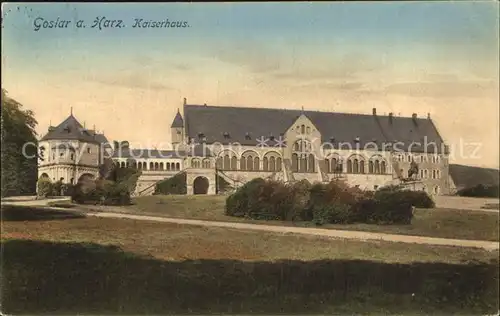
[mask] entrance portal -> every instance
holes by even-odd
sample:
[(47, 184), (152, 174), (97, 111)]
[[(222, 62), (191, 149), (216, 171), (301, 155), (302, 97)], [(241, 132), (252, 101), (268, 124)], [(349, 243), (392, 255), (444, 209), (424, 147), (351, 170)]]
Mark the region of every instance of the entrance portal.
[(209, 181), (207, 178), (200, 176), (196, 178), (195, 179), (193, 183), (193, 194), (207, 194), (208, 192), (209, 185)]

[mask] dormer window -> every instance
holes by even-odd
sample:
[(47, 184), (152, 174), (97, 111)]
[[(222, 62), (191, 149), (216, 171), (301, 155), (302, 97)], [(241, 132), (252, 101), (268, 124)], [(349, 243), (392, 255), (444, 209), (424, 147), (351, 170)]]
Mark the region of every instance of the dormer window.
[(377, 139), (375, 138), (373, 138), (372, 141), (375, 145), (377, 143)]
[(356, 137), (354, 141), (357, 143), (361, 142), (360, 141), (360, 138), (358, 137)]
[(250, 133), (247, 132), (245, 135), (245, 139), (247, 140), (251, 140), (251, 136)]
[(198, 133), (198, 138), (202, 139), (206, 137), (205, 136), (203, 133)]
[(335, 137), (330, 137), (330, 141), (331, 143), (335, 143)]
[(182, 133), (180, 129), (179, 129), (175, 132), (177, 132), (177, 135), (181, 135), (181, 133)]
[(228, 132), (224, 132), (223, 135), (223, 136), (225, 139), (229, 139), (230, 138), (230, 134)]
[(273, 134), (270, 134), (269, 137), (270, 140), (273, 141), (275, 140), (275, 138)]

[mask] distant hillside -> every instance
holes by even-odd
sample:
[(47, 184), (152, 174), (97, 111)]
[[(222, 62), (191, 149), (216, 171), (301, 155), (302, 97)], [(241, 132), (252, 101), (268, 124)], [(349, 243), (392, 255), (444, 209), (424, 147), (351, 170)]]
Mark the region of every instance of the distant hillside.
[(458, 190), (459, 189), (472, 187), (479, 184), (488, 185), (499, 185), (499, 170), (497, 169), (485, 168), (454, 164), (450, 164), (449, 168), (450, 174)]

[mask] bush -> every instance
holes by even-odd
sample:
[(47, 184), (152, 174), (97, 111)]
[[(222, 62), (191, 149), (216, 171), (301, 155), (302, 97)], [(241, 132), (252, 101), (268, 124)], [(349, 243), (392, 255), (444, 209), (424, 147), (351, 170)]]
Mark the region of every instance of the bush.
[(52, 193), (53, 191), (53, 185), (51, 180), (49, 179), (51, 178), (44, 177), (40, 177), (37, 184), (37, 195), (40, 197), (46, 197)]
[(380, 191), (375, 194), (374, 203), (368, 204), (372, 208), (369, 212), (371, 213), (368, 219), (368, 223), (385, 224), (410, 224), (413, 217), (413, 211), (411, 199), (407, 198), (410, 196), (407, 191)]
[(185, 172), (181, 172), (172, 177), (160, 182), (156, 184), (155, 190), (155, 194), (187, 194), (187, 176)]
[(114, 205), (126, 205), (131, 204), (130, 183), (126, 182), (114, 182), (110, 180), (101, 180), (82, 182), (77, 184), (72, 191), (72, 201), (81, 204), (91, 204)]
[(311, 186), (306, 180), (286, 185), (281, 182), (270, 180), (265, 180), (258, 178), (247, 183), (227, 198), (225, 214), (231, 216), (251, 218), (251, 219), (280, 220), (290, 221), (301, 220), (311, 221), (317, 225), (332, 224), (364, 223), (383, 224), (410, 224), (413, 217), (413, 207), (427, 208), (434, 207), (434, 202), (424, 191), (407, 191), (398, 186), (391, 186), (383, 188), (377, 192), (365, 191), (355, 187), (351, 187), (340, 181), (333, 181), (327, 184), (318, 183)]
[(232, 188), (229, 182), (224, 179), (224, 178), (217, 174), (216, 176), (217, 190), (218, 193), (223, 193)]
[(389, 186), (391, 187), (386, 187), (379, 190), (374, 193), (374, 197), (377, 199), (378, 196), (384, 196), (387, 194), (394, 194), (400, 196), (400, 199), (403, 199), (408, 202), (413, 206), (419, 208), (434, 208), (435, 204), (434, 200), (424, 191), (415, 191), (405, 190), (398, 186)]
[(463, 189), (458, 191), (457, 194), (461, 196), (472, 197), (485, 197), (498, 198), (499, 196), (499, 186), (497, 185), (487, 185), (479, 184), (475, 186)]

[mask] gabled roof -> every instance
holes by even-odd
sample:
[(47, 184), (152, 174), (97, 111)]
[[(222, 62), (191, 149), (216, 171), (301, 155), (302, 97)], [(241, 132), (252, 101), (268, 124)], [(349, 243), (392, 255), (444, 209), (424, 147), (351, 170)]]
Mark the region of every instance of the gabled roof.
[(108, 141), (106, 137), (102, 134), (98, 134), (93, 130), (89, 130), (83, 127), (75, 117), (72, 114), (56, 127), (50, 127), (49, 131), (46, 135), (41, 138), (41, 140), (76, 140), (93, 143), (107, 143)]
[[(252, 146), (258, 145), (258, 139), (272, 135), (277, 139), (287, 131), (300, 115), (305, 114), (318, 129), (322, 136), (322, 142), (331, 142), (331, 138), (335, 138), (335, 142), (348, 143), (355, 148), (357, 143), (362, 147), (366, 144), (374, 141), (381, 146), (382, 143), (395, 142), (400, 142), (404, 144), (405, 148), (413, 142), (424, 142), (425, 136), (428, 143), (435, 142), (439, 150), (443, 141), (430, 119), (382, 116), (374, 115), (326, 112), (243, 107), (209, 106), (203, 105), (184, 105), (184, 112), (187, 136), (198, 141), (201, 134), (208, 144), (218, 142), (225, 144), (237, 142), (243, 145)], [(423, 151), (421, 147), (413, 146), (413, 151)], [(268, 142), (268, 146), (273, 146), (277, 142)]]
[(172, 123), (171, 128), (180, 128), (184, 127), (184, 121), (181, 114), (180, 114), (179, 110), (178, 110), (176, 115)]

